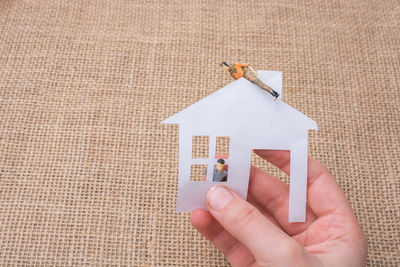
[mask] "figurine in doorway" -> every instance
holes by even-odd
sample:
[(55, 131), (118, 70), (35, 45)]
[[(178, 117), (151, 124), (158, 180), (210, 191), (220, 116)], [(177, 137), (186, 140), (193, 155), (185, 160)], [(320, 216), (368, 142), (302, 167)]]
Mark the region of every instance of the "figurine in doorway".
[(265, 84), (256, 77), (257, 76), (257, 72), (250, 66), (246, 64), (239, 63), (235, 63), (230, 65), (225, 62), (223, 62), (219, 65), (222, 67), (227, 71), (229, 71), (230, 75), (235, 79), (239, 79), (243, 77), (251, 82), (256, 85), (270, 93), (274, 98), (275, 101), (279, 96), (279, 94), (270, 87)]

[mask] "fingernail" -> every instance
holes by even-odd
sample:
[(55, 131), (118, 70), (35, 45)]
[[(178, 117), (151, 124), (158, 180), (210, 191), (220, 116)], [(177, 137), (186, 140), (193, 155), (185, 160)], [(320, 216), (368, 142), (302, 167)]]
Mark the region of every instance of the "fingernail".
[(207, 195), (207, 201), (209, 205), (213, 210), (218, 210), (216, 211), (223, 209), (233, 198), (232, 194), (225, 188), (221, 186), (216, 186), (212, 188), (211, 188)]

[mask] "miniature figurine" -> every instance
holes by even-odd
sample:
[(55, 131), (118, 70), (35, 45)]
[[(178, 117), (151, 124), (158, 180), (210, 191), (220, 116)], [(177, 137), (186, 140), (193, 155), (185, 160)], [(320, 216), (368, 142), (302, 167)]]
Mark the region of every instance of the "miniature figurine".
[[(246, 64), (239, 63), (235, 63), (230, 65), (225, 62), (223, 62), (219, 65), (222, 67), (227, 71), (229, 71), (230, 75), (235, 79), (239, 79), (243, 77), (244, 78), (263, 89), (270, 93), (274, 98), (275, 101), (279, 96), (279, 94), (270, 87), (265, 84), (256, 77), (258, 75), (256, 71), (250, 66)], [(249, 73), (250, 71), (254, 73), (254, 75), (253, 75)]]
[(221, 158), (219, 160), (218, 158), (217, 164), (218, 165), (214, 166), (213, 177), (213, 182), (223, 182), (227, 181), (227, 171), (223, 168), (225, 163), (225, 160)]
[[(227, 174), (228, 172), (223, 168), (225, 163), (225, 160), (221, 158), (217, 160), (217, 164), (218, 165), (214, 166), (213, 175), (213, 182), (226, 182), (227, 180)], [(205, 171), (205, 176), (208, 176), (207, 175), (207, 168)], [(205, 177), (204, 176), (204, 179), (205, 181)]]

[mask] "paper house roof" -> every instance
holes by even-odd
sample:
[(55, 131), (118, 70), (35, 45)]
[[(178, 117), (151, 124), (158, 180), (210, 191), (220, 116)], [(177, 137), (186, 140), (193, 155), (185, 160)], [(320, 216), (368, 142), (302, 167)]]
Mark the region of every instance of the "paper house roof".
[(313, 129), (317, 130), (317, 124), (311, 119), (289, 105), (281, 101), (282, 93), (282, 73), (275, 71), (258, 71), (258, 78), (279, 93), (280, 97), (275, 101), (271, 95), (267, 92), (243, 78), (237, 80), (206, 97), (178, 113), (166, 119), (161, 123), (172, 124), (183, 124), (188, 126), (194, 134), (201, 135), (215, 134), (220, 135), (233, 135), (238, 132), (246, 131), (253, 134), (258, 132), (263, 135), (267, 134), (275, 137), (288, 134), (295, 135), (309, 129)]

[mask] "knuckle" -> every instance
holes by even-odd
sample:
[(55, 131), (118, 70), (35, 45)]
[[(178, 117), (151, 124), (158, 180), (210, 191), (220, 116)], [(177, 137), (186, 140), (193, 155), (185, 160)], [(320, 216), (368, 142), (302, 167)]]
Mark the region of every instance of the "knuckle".
[(293, 260), (299, 260), (303, 258), (304, 258), (304, 251), (302, 248), (296, 241), (292, 240), (288, 242), (287, 242), (280, 247), (280, 253), (282, 253), (282, 257)]
[(233, 225), (234, 223), (237, 227), (242, 228), (246, 227), (251, 224), (257, 219), (259, 215), (258, 211), (254, 206), (250, 205), (246, 205), (238, 211), (235, 215), (233, 219)]
[(231, 258), (234, 254), (238, 252), (240, 248), (240, 244), (239, 242), (236, 242), (232, 243), (226, 248), (222, 251), (223, 253), (227, 258)]

